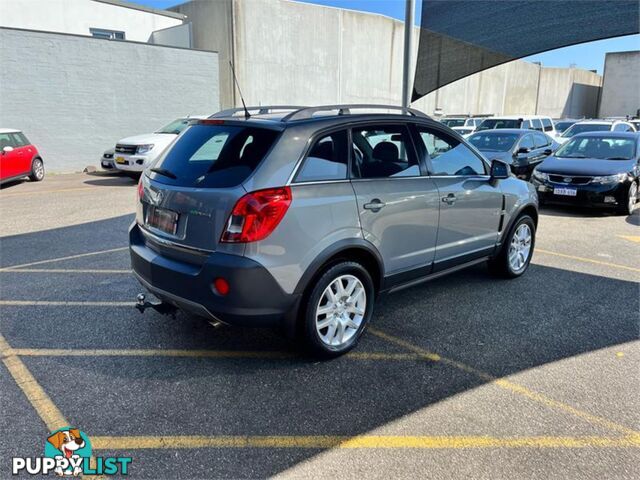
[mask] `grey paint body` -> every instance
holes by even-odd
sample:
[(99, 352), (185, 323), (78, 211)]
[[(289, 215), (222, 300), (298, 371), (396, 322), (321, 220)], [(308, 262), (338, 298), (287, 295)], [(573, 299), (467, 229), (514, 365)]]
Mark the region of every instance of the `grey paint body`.
[[(531, 185), (513, 177), (496, 181), (488, 175), (489, 165), (476, 149), (469, 147), (486, 165), (487, 175), (438, 177), (425, 175), (420, 177), (364, 179), (298, 183), (292, 180), (310, 145), (329, 130), (346, 129), (354, 125), (402, 122), (413, 122), (443, 132), (442, 125), (430, 119), (393, 115), (369, 115), (336, 116), (288, 122), (254, 119), (231, 119), (227, 123), (260, 125), (282, 130), (281, 136), (254, 172), (241, 186), (221, 189), (170, 187), (143, 175), (147, 200), (180, 213), (181, 219), (175, 236), (151, 232), (188, 249), (198, 249), (200, 254), (213, 251), (241, 255), (266, 268), (286, 294), (296, 292), (304, 275), (314, 268), (315, 262), (337, 245), (364, 245), (382, 259), (381, 269), (385, 277), (405, 272), (464, 262), (471, 254), (491, 256), (508, 230), (509, 221), (525, 206), (537, 207), (537, 194)], [(236, 201), (248, 191), (290, 185), (293, 199), (287, 213), (274, 231), (264, 240), (245, 244), (218, 243), (226, 221)], [(378, 211), (366, 210), (363, 205), (377, 199), (386, 206)], [(456, 202), (450, 205), (441, 200), (449, 194), (456, 195)], [(465, 143), (464, 139), (448, 129), (448, 134)], [(143, 224), (143, 212), (139, 206), (138, 222)], [(161, 192), (158, 201), (152, 197)]]

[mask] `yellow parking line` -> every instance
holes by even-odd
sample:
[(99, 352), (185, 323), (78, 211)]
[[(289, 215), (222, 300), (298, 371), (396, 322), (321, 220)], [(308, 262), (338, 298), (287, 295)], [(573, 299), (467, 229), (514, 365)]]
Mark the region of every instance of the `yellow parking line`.
[(640, 432), (634, 430), (601, 417), (596, 416), (583, 411), (562, 402), (555, 400), (540, 393), (510, 381), (502, 379), (483, 371), (455, 360), (447, 358), (426, 350), (409, 342), (381, 331), (375, 328), (370, 327), (369, 331), (374, 335), (393, 344), (401, 346), (411, 351), (428, 359), (446, 364), (465, 372), (475, 375), (485, 381), (518, 395), (522, 396), (553, 409), (559, 410), (577, 417), (589, 423), (610, 429), (628, 435), (640, 435)]
[[(236, 359), (237, 358), (254, 359), (288, 359), (297, 357), (296, 353), (283, 351), (246, 351), (224, 350), (198, 350), (176, 349), (46, 349), (18, 348), (13, 349), (13, 353), (18, 356), (59, 357), (167, 357)], [(367, 361), (388, 360), (394, 361), (421, 360), (420, 356), (415, 354), (375, 352), (351, 352), (345, 356), (350, 359)]]
[(598, 447), (640, 447), (640, 437), (634, 436), (615, 438), (590, 436), (580, 437), (539, 436), (529, 437), (455, 436), (394, 436), (363, 435), (351, 437), (343, 436), (133, 436), (127, 437), (95, 436), (91, 437), (93, 449), (101, 450), (168, 449), (199, 448), (286, 448), (319, 449), (337, 448), (344, 449), (458, 449), (481, 448), (575, 448)]
[(127, 274), (131, 273), (131, 269), (37, 269), (22, 268), (18, 269), (3, 270), (12, 273), (80, 273), (103, 274)]
[(2, 335), (0, 333), (0, 350), (3, 362), (6, 367), (37, 413), (47, 427), (48, 431), (52, 431), (70, 425), (60, 411), (36, 380), (24, 364), (11, 348)]
[(619, 237), (633, 242), (640, 243), (640, 236), (622, 235), (616, 235)]
[(613, 268), (622, 269), (636, 272), (640, 272), (640, 268), (629, 267), (629, 266), (612, 263), (602, 261), (588, 258), (570, 255), (560, 253), (536, 248), (535, 252), (574, 260), (605, 266)]
[(67, 260), (81, 258), (89, 256), (99, 255), (109, 253), (127, 250), (129, 247), (120, 247), (116, 248), (104, 250), (73, 255), (44, 260), (22, 264), (9, 266), (8, 267), (0, 268), (0, 271), (4, 271), (16, 269), (20, 269), (26, 267), (54, 262)]
[(123, 307), (133, 307), (135, 302), (107, 301), (44, 301), (22, 300), (0, 300), (0, 305), (7, 306), (100, 306)]

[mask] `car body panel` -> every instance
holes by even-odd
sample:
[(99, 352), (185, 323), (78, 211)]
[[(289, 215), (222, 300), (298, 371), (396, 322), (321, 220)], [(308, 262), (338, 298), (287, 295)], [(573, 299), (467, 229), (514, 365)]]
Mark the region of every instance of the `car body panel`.
[[(432, 264), (435, 256), (440, 207), (439, 194), (435, 182), (429, 177), (353, 180), (352, 184), (357, 198), (358, 208), (364, 238), (377, 247), (385, 262), (385, 269), (388, 274)], [(364, 207), (368, 205), (379, 201), (385, 206), (376, 211)]]
[[(21, 131), (12, 129), (0, 129), (0, 181), (3, 182), (22, 178), (31, 174), (32, 162), (36, 157), (41, 158), (36, 146), (30, 143), (23, 145), (20, 139), (26, 139)], [(8, 152), (3, 150), (5, 146), (12, 147), (12, 150)]]
[[(436, 263), (448, 261), (469, 253), (480, 252), (487, 249), (493, 249), (497, 241), (503, 193), (497, 183), (492, 182), (489, 176), (465, 177), (433, 177), (441, 198), (440, 217), (435, 258)], [(444, 199), (453, 195), (455, 199), (455, 203), (446, 203)]]
[(278, 282), (283, 290), (290, 293), (294, 291), (303, 274), (322, 251), (346, 239), (362, 239), (363, 235), (361, 231), (354, 191), (349, 181), (343, 182), (293, 185), (291, 189), (292, 193), (292, 202), (287, 213), (275, 230), (264, 240), (246, 244), (244, 255), (266, 267)]

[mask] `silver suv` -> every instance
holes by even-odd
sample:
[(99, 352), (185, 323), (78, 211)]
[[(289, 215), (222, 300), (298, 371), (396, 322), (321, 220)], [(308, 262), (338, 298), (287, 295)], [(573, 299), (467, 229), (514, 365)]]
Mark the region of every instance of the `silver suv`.
[(492, 271), (506, 277), (518, 277), (526, 271), (533, 252), (539, 204), (533, 186), (512, 176), (507, 165), (497, 160), (489, 164), (477, 150), (449, 128), (415, 110), (387, 106), (345, 105), (320, 107), (259, 107), (224, 111), (192, 123), (140, 179), (136, 219), (130, 230), (130, 249), (133, 271), (144, 287), (162, 301), (153, 305), (139, 295), (139, 309), (151, 306), (165, 313), (176, 308), (221, 322), (241, 326), (278, 327), (322, 356), (336, 356), (354, 347), (372, 316), (376, 297), (482, 262), (488, 262)]

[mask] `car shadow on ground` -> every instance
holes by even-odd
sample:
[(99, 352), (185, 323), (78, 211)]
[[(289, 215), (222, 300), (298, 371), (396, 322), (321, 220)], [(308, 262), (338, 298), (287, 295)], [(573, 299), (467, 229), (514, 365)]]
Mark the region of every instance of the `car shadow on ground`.
[(23, 179), (19, 179), (10, 181), (0, 184), (0, 191), (5, 190), (7, 190), (13, 187), (15, 187), (24, 183), (29, 182), (29, 181), (26, 177)]
[[(429, 415), (429, 407), (486, 384), (488, 378), (444, 362), (421, 359), (395, 360), (369, 360), (344, 357), (322, 363), (304, 356), (274, 332), (226, 327), (215, 329), (202, 320), (179, 315), (174, 319), (151, 312), (140, 315), (134, 308), (102, 306), (9, 306), (4, 308), (2, 333), (13, 348), (110, 349), (173, 349), (294, 353), (290, 358), (199, 357), (133, 356), (22, 357), (24, 362), (69, 421), (96, 436), (153, 435), (356, 435), (390, 427), (410, 415)], [(375, 329), (498, 378), (512, 375), (637, 339), (638, 283), (533, 264), (525, 276), (511, 281), (493, 279), (482, 265), (380, 299), (372, 323)], [(211, 449), (210, 454), (168, 455), (166, 470), (159, 470), (164, 460), (156, 452), (143, 453), (156, 463), (139, 462), (135, 473), (151, 477), (173, 471), (188, 477), (265, 477), (277, 474), (320, 453), (323, 449), (268, 449), (245, 454), (232, 449)], [(130, 215), (81, 225), (2, 238), (4, 265), (126, 246), (126, 228), (132, 219)], [(3, 299), (128, 301), (141, 290), (129, 274), (34, 274), (2, 272)], [(129, 267), (127, 250), (57, 262), (55, 268), (125, 269)], [(356, 352), (408, 353), (405, 349), (372, 333), (367, 332)], [(467, 426), (467, 412), (450, 410), (446, 422)], [(41, 245), (58, 245), (33, 257), (28, 251)], [(539, 421), (551, 430), (554, 417), (550, 416)], [(495, 416), (507, 416), (511, 413), (496, 408)], [(200, 458), (194, 467), (190, 459)]]
[(82, 181), (84, 184), (96, 186), (106, 186), (110, 187), (117, 186), (130, 186), (133, 184), (137, 184), (138, 180), (121, 172), (99, 171), (94, 172), (87, 172), (86, 175), (97, 178), (95, 179), (90, 179)]

